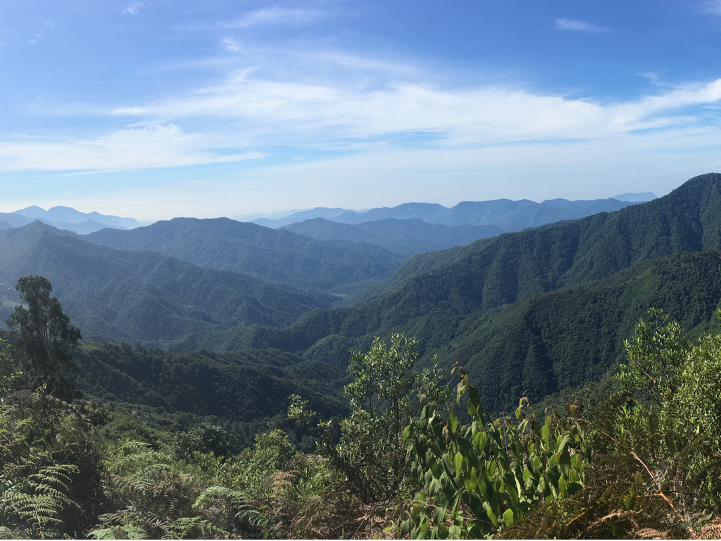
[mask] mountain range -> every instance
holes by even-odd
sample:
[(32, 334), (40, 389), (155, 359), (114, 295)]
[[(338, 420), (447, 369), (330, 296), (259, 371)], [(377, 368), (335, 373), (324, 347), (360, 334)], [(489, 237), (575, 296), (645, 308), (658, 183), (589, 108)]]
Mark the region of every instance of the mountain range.
[[(173, 346), (182, 349), (211, 348), (225, 350), (272, 347), (341, 366), (347, 361), (347, 347), (367, 347), (374, 335), (387, 336), (390, 332), (403, 331), (416, 335), (432, 353), (436, 344), (444, 360), (456, 359), (464, 363), (488, 350), (489, 344), (496, 344), (495, 355), (482, 361), (492, 367), (514, 366), (509, 380), (485, 384), (484, 401), (499, 407), (524, 383), (523, 374), (540, 374), (527, 382), (536, 384), (529, 392), (534, 398), (559, 390), (565, 384), (597, 376), (617, 361), (633, 323), (652, 305), (667, 309), (675, 317), (694, 326), (707, 324), (720, 298), (713, 284), (721, 261), (715, 251), (721, 249), (721, 175), (713, 174), (692, 179), (669, 195), (650, 202), (565, 223), (480, 240), (463, 247), (413, 256), (371, 296), (349, 306), (309, 312), (288, 328), (248, 327), (200, 332)], [(563, 326), (544, 334), (542, 325), (532, 325), (521, 313), (514, 324), (507, 312), (533, 300), (539, 307), (590, 286), (613, 291), (602, 295), (581, 290), (578, 299), (568, 303), (567, 318), (579, 317), (579, 309), (589, 297), (605, 298), (589, 305), (575, 345), (561, 339)], [(455, 340), (462, 321), (475, 317), (494, 332), (464, 332), (462, 339)], [(605, 335), (605, 340), (593, 340), (594, 353), (577, 360), (570, 352), (588, 346), (589, 336)], [(529, 324), (529, 342), (510, 329)], [(552, 323), (560, 307), (545, 313)], [(684, 254), (708, 251), (698, 260)], [(580, 363), (580, 368), (568, 371), (570, 362)], [(463, 351), (469, 355), (459, 359), (454, 352)], [(562, 346), (549, 348), (557, 339)]]
[(71, 231), (81, 234), (87, 234), (107, 227), (123, 229), (132, 229), (144, 225), (132, 218), (123, 218), (115, 216), (101, 214), (97, 212), (84, 213), (69, 207), (57, 206), (46, 211), (39, 206), (32, 206), (10, 213), (0, 213), (0, 229), (26, 226), (37, 219), (58, 229)]
[(580, 218), (601, 212), (615, 211), (630, 205), (656, 198), (652, 193), (645, 194), (623, 194), (628, 200), (621, 200), (613, 198), (587, 201), (571, 201), (563, 199), (548, 200), (538, 203), (528, 200), (515, 201), (504, 199), (489, 201), (464, 201), (450, 208), (438, 204), (424, 203), (406, 203), (393, 207), (375, 208), (361, 212), (337, 208), (325, 208), (321, 207), (293, 213), (278, 219), (258, 218), (252, 222), (268, 227), (281, 227), (311, 219), (322, 218), (330, 221), (347, 224), (355, 224), (388, 219), (421, 220), (427, 223), (454, 226), (462, 225), (495, 226), (504, 232), (517, 231), (530, 227), (537, 227), (549, 223)]
[[(85, 235), (63, 232), (40, 223), (0, 231), (5, 258), (0, 267), (2, 309), (6, 316), (18, 300), (10, 286), (22, 274), (43, 274), (50, 279), (64, 308), (88, 339), (135, 342), (176, 351), (254, 352), (277, 351), (316, 366), (346, 367), (349, 348), (366, 349), (375, 337), (401, 331), (420, 339), (424, 364), (436, 353), (445, 365), (456, 361), (467, 366), (490, 408), (506, 408), (524, 390), (533, 400), (600, 376), (623, 357), (623, 342), (648, 307), (659, 306), (697, 333), (710, 327), (721, 292), (721, 175), (711, 174), (692, 179), (665, 197), (573, 220), (499, 234), (500, 226), (447, 225), (410, 218), (413, 204), (407, 205), (405, 218), (384, 218), (351, 225), (318, 218), (275, 229), (229, 220), (175, 219), (132, 230), (106, 229)], [(481, 233), (487, 237), (463, 244)], [(474, 213), (483, 205), (469, 205)]]
[(367, 285), (389, 277), (404, 261), (404, 257), (376, 245), (365, 243), (361, 244), (338, 240), (318, 241), (282, 229), (274, 230), (250, 223), (244, 223), (225, 218), (201, 220), (192, 218), (175, 218), (169, 221), (160, 221), (146, 227), (131, 230), (105, 229), (83, 237), (94, 243), (118, 250), (142, 251), (147, 250), (178, 258), (202, 267), (248, 275), (275, 283), (287, 285), (303, 290), (345, 294), (357, 291)]
[(319, 292), (310, 295), (288, 286), (277, 285), (245, 275), (199, 267), (184, 261), (153, 252), (113, 250), (82, 239), (73, 233), (63, 232), (37, 221), (26, 227), (0, 230), (0, 242), (4, 255), (0, 265), (1, 299), (3, 303), (0, 311), (6, 320), (17, 301), (16, 292), (10, 288), (20, 276), (40, 274), (50, 280), (65, 310), (87, 339), (99, 341), (140, 341), (147, 344), (159, 345), (180, 339), (191, 332), (207, 329), (221, 329), (240, 324), (288, 325), (308, 310), (330, 306), (335, 298)]
[(316, 218), (284, 226), (283, 229), (318, 240), (341, 240), (378, 245), (404, 257), (421, 253), (435, 251), (468, 244), (476, 240), (496, 236), (503, 231), (496, 225), (483, 226), (462, 225), (456, 226), (447, 226), (440, 224), (431, 224), (418, 219), (405, 219), (387, 218), (382, 220), (365, 222), (355, 225), (340, 223), (320, 218)]

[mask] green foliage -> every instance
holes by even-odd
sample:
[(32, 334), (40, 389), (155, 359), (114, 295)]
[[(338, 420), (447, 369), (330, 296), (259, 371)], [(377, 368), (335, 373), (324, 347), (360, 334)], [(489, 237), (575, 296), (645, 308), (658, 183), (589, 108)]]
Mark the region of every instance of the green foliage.
[(88, 532), (87, 536), (91, 539), (105, 540), (128, 539), (147, 539), (148, 535), (146, 531), (134, 525), (121, 525), (95, 529)]
[[(318, 453), (329, 458), (332, 466), (344, 474), (351, 490), (365, 503), (389, 500), (399, 495), (409, 477), (409, 467), (402, 439), (403, 428), (418, 410), (420, 403), (441, 403), (448, 398), (447, 388), (443, 387), (437, 365), (432, 369), (426, 369), (420, 374), (413, 369), (417, 356), (417, 340), (395, 333), (391, 338), (390, 348), (377, 337), (367, 353), (352, 353), (348, 369), (355, 379), (344, 388), (353, 413), (340, 421), (340, 440), (336, 444), (331, 423), (323, 421), (312, 429), (318, 441)], [(293, 395), (288, 416), (307, 426), (313, 424), (315, 413), (306, 409), (306, 402)], [(421, 397), (417, 403), (414, 399), (419, 393)]]
[(175, 440), (172, 453), (175, 458), (188, 461), (193, 457), (194, 453), (213, 453), (218, 456), (227, 456), (228, 450), (227, 435), (221, 427), (208, 424), (202, 424), (192, 428), (189, 432), (184, 432), (176, 433)]
[[(286, 428), (289, 423), (284, 420), (287, 403), (277, 398), (300, 393), (309, 400), (312, 407), (326, 416), (344, 413), (348, 409), (342, 398), (342, 389), (348, 378), (345, 371), (324, 363), (304, 361), (300, 356), (272, 350), (241, 351), (223, 354), (206, 351), (178, 353), (121, 344), (84, 344), (76, 354), (80, 369), (77, 384), (86, 395), (112, 402), (114, 411), (124, 411), (128, 424), (132, 418), (137, 427), (136, 434), (128, 433), (129, 438), (142, 440), (138, 420), (157, 429), (186, 433), (192, 425), (204, 423), (220, 425), (229, 434), (229, 449), (236, 454), (253, 443), (255, 435), (276, 428)], [(126, 437), (117, 430), (119, 422), (114, 422), (105, 431), (115, 431), (117, 437)], [(303, 434), (297, 433), (293, 437), (300, 440)]]
[[(634, 402), (630, 407), (630, 413), (626, 414), (627, 421), (619, 426), (624, 430), (619, 439), (638, 430), (651, 420), (655, 419), (653, 430), (646, 428), (645, 432), (654, 432), (660, 435), (654, 443), (638, 452), (653, 467), (661, 468), (660, 483), (680, 483), (694, 488), (695, 494), (711, 505), (721, 505), (721, 486), (717, 472), (721, 466), (721, 410), (718, 398), (721, 394), (721, 335), (703, 335), (695, 345), (686, 336), (679, 324), (655, 308), (649, 311), (650, 321), (640, 321), (632, 340), (627, 342), (628, 362), (621, 366), (617, 377), (621, 384), (642, 399), (649, 397), (654, 401), (650, 408)], [(694, 502), (681, 499), (685, 507), (694, 507)], [(632, 441), (626, 445), (636, 452), (638, 446)], [(721, 318), (721, 310), (716, 317)]]
[(413, 467), (424, 487), (409, 505), (408, 517), (400, 526), (399, 535), (409, 534), (412, 538), (487, 537), (512, 526), (539, 502), (548, 502), (568, 497), (584, 489), (585, 467), (591, 456), (581, 419), (576, 417), (561, 418), (555, 411), (546, 417), (543, 425), (539, 425), (529, 407), (527, 399), (522, 398), (515, 413), (517, 426), (505, 417), (494, 420), (484, 411), (477, 388), (468, 384), (468, 376), (461, 367), (461, 380), (458, 385), (458, 404), (467, 391), (467, 408), (471, 421), (470, 427), (462, 425), (451, 409), (446, 417), (438, 415), (433, 405), (425, 406), (420, 417), (405, 429), (404, 439), (413, 450), (415, 457)]
[(26, 535), (33, 538), (59, 537), (64, 524), (60, 516), (63, 509), (72, 503), (68, 496), (71, 475), (76, 474), (79, 469), (74, 465), (59, 465), (42, 467), (37, 473), (28, 475), (24, 480), (5, 489), (0, 496), (0, 516), (4, 516), (7, 524), (12, 524)]
[(11, 317), (7, 322), (12, 342), (8, 350), (10, 355), (27, 380), (26, 385), (33, 389), (45, 385), (48, 392), (71, 400), (73, 396), (73, 374), (77, 366), (69, 350), (76, 346), (81, 336), (79, 329), (69, 324), (69, 316), (65, 315), (58, 299), (50, 296), (52, 285), (47, 279), (41, 276), (27, 276), (18, 279), (16, 287), (21, 299), (28, 306), (18, 305)]

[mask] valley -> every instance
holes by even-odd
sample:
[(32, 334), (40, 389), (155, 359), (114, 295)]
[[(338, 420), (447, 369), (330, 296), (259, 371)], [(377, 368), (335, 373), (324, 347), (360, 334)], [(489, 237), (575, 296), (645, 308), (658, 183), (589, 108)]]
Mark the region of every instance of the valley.
[[(280, 431), (303, 452), (314, 452), (324, 436), (290, 420), (287, 412), (297, 398), (329, 423), (330, 439), (341, 437), (353, 408), (343, 390), (354, 381), (347, 371), (353, 355), (402, 336), (417, 339), (417, 367), (447, 383), (451, 368), (461, 366), (486, 409), (494, 415), (514, 408), (520, 397), (533, 403), (551, 404), (603, 384), (627, 359), (628, 339), (651, 308), (660, 308), (694, 337), (721, 330), (715, 315), (721, 298), (721, 175), (709, 174), (692, 179), (664, 197), (601, 212), (505, 233), (498, 224), (443, 224), (461, 211), (409, 205), (402, 211), (370, 213), (378, 220), (313, 217), (274, 228), (228, 219), (177, 218), (131, 229), (113, 227), (82, 234), (37, 221), (0, 230), (4, 258), (0, 264), (0, 314), (8, 320), (20, 299), (12, 287), (20, 276), (45, 275), (72, 323), (81, 329), (83, 341), (75, 353), (80, 403), (106, 420), (106, 438), (156, 442), (206, 426), (221, 427), (230, 453), (245, 453), (272, 430)], [(543, 207), (518, 202), (534, 220)], [(437, 220), (433, 223), (417, 218), (419, 208)], [(598, 207), (581, 202), (589, 212)]]

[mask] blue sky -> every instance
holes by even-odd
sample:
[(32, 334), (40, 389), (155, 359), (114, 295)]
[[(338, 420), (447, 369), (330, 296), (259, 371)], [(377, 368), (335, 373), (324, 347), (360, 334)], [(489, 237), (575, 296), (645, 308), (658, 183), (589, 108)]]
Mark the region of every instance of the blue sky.
[(312, 1), (138, 0), (4, 0), (0, 5), (0, 190), (0, 211), (11, 211), (33, 204), (48, 208), (56, 205), (152, 220), (181, 216), (213, 217), (323, 206), (361, 209), (413, 201), (437, 202), (449, 206), (463, 200), (516, 199), (595, 199), (629, 191), (665, 194), (696, 174), (721, 170), (721, 0), (633, 0), (473, 0), (450, 2), (415, 0)]

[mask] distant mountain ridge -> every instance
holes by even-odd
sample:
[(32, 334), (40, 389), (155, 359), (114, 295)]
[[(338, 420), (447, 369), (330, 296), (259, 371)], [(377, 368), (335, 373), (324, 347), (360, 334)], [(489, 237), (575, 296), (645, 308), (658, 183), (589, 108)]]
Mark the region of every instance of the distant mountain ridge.
[(374, 208), (363, 212), (342, 209), (318, 208), (294, 213), (279, 219), (259, 218), (252, 222), (268, 227), (277, 228), (310, 219), (321, 218), (335, 222), (354, 225), (367, 222), (384, 220), (389, 218), (402, 220), (417, 219), (432, 224), (439, 224), (449, 226), (469, 225), (480, 226), (497, 226), (504, 232), (519, 231), (526, 228), (537, 227), (554, 222), (581, 218), (602, 212), (611, 212), (638, 203), (645, 197), (654, 195), (650, 194), (623, 194), (627, 196), (635, 196), (638, 201), (632, 202), (610, 198), (608, 199), (571, 201), (563, 199), (548, 200), (538, 203), (528, 200), (513, 201), (508, 199), (475, 202), (471, 201), (463, 201), (449, 208), (433, 203), (406, 203), (393, 207)]
[(458, 226), (447, 226), (440, 224), (432, 224), (416, 219), (405, 219), (387, 218), (383, 220), (365, 222), (355, 225), (339, 223), (321, 218), (314, 218), (282, 227), (292, 232), (319, 240), (342, 240), (374, 244), (406, 257), (420, 253), (441, 250), (468, 244), (477, 240), (502, 234), (502, 229), (495, 225), (481, 226), (462, 225)]
[[(134, 229), (143, 225), (133, 218), (125, 218), (109, 215), (104, 215), (97, 212), (85, 213), (69, 207), (57, 206), (46, 211), (39, 206), (31, 206), (11, 213), (0, 213), (0, 229), (10, 227), (21, 227), (29, 224), (37, 220), (61, 230), (72, 231), (79, 234), (87, 234), (107, 227), (121, 229)], [(1, 223), (7, 224), (4, 228)]]

